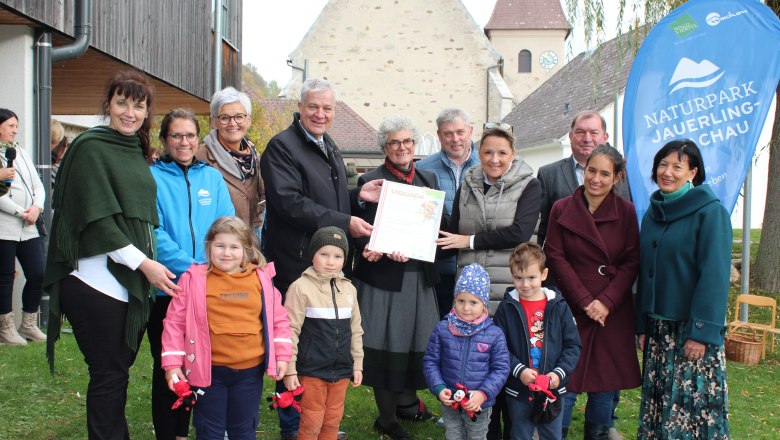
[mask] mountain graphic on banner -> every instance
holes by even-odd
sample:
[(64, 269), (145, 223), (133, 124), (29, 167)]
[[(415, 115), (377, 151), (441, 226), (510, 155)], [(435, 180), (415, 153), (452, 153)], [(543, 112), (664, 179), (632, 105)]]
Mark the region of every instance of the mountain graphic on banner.
[(709, 86), (715, 83), (724, 75), (725, 71), (723, 71), (717, 66), (708, 60), (705, 59), (698, 63), (688, 58), (682, 58), (677, 66), (668, 85), (676, 84), (670, 92), (670, 94), (679, 89), (690, 87), (691, 88), (701, 88)]

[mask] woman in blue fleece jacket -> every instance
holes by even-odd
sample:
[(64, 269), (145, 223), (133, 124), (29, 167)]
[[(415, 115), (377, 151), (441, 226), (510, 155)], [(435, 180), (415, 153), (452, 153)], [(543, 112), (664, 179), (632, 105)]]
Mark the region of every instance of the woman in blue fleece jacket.
[[(167, 153), (151, 166), (151, 171), (157, 186), (157, 208), (160, 225), (156, 230), (158, 260), (176, 276), (176, 281), (192, 264), (206, 262), (204, 245), (206, 233), (213, 222), (221, 216), (233, 216), (235, 212), (227, 187), (219, 171), (198, 160), (194, 156), (199, 147), (199, 123), (192, 112), (181, 109), (173, 109), (163, 119), (159, 135)], [(172, 298), (159, 290), (147, 327), (150, 347), (154, 362), (152, 385), (152, 418), (157, 440), (170, 440), (188, 437), (189, 413), (182, 407), (175, 411), (170, 408), (178, 397), (169, 390), (161, 364), (161, 337), (163, 328), (162, 321)]]
[(643, 219), (640, 237), (640, 267), (638, 285), (636, 330), (644, 355), (642, 397), (637, 439), (692, 438), (727, 439), (729, 435), (725, 358), (723, 346), (727, 302), (730, 277), (732, 231), (729, 214), (705, 182), (705, 168), (700, 151), (692, 140), (670, 141), (655, 155), (651, 177), (660, 189), (651, 195), (650, 206)]
[[(484, 439), (487, 433), (491, 409), (509, 373), (509, 357), (504, 334), (492, 321), (488, 314), (490, 279), (488, 274), (481, 265), (474, 263), (465, 267), (456, 283), (453, 309), (435, 328), (429, 340), (423, 360), (423, 369), (429, 389), (442, 402), (442, 416), (445, 426), (447, 439)], [(468, 402), (464, 403), (455, 397), (459, 387), (463, 385), (468, 392)]]

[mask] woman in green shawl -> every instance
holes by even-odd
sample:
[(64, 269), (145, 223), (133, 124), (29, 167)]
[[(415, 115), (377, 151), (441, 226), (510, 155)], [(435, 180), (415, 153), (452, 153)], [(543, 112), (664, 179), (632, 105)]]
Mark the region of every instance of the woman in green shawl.
[(125, 412), (129, 371), (135, 359), (157, 288), (173, 296), (178, 288), (171, 280), (175, 276), (155, 259), (155, 228), (158, 224), (156, 205), (156, 187), (148, 166), (150, 114), (154, 91), (149, 79), (136, 71), (120, 71), (108, 82), (103, 110), (110, 124), (93, 128), (75, 139), (61, 163), (53, 199), (54, 214), (43, 288), (50, 296), (47, 354), (52, 370), (54, 365), (54, 344), (59, 335), (62, 313), (67, 317), (89, 370), (90, 380), (87, 392), (87, 424), (90, 439), (128, 439), (129, 435)]

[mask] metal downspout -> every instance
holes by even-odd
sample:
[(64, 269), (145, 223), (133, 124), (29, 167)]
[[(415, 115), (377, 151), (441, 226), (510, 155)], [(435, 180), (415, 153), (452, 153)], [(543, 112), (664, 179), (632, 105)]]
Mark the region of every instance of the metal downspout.
[[(50, 137), (52, 84), (51, 75), (53, 63), (79, 57), (83, 55), (89, 47), (92, 0), (74, 0), (74, 42), (69, 45), (53, 48), (51, 44), (51, 31), (47, 28), (42, 29), (36, 43), (36, 107), (35, 118), (37, 145), (35, 154), (44, 189), (47, 193), (41, 216), (50, 231), (52, 210), (51, 206), (52, 192), (51, 181), (51, 141)], [(44, 295), (41, 302), (41, 325), (45, 326), (48, 318), (48, 296)], [(44, 253), (48, 251), (48, 239), (43, 239)]]
[[(89, 46), (91, 14), (91, 0), (75, 0), (74, 7), (74, 44), (53, 48), (51, 44), (51, 32), (47, 29), (43, 29), (36, 44), (37, 53), (36, 57), (37, 69), (36, 88), (37, 94), (36, 105), (37, 149), (36, 154), (37, 162), (47, 196), (42, 214), (46, 224), (50, 226), (51, 214), (51, 141), (50, 136), (52, 81), (51, 77), (52, 65), (57, 62), (80, 57), (85, 53)], [(44, 246), (46, 249), (48, 243), (44, 239)]]
[(486, 69), (486, 104), (485, 123), (490, 122), (489, 118), (490, 104), (490, 100), (489, 96), (490, 90), (490, 70), (494, 68), (498, 67), (501, 75), (503, 76), (503, 70), (504, 60), (502, 56), (496, 64), (489, 65)]

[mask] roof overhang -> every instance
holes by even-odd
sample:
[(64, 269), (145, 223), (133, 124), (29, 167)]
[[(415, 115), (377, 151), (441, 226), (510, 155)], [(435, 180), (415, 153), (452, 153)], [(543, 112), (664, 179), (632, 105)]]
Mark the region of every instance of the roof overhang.
[[(105, 83), (116, 71), (132, 67), (90, 47), (82, 57), (52, 65), (52, 114), (90, 115), (102, 113), (103, 96)], [(184, 91), (150, 75), (155, 91), (153, 110), (158, 114), (166, 112), (171, 108), (182, 107), (190, 109), (197, 114), (209, 114), (209, 102)], [(71, 43), (69, 39), (54, 33), (52, 40), (55, 47)]]
[[(105, 83), (116, 71), (133, 67), (91, 47), (82, 57), (52, 65), (52, 114), (89, 115), (102, 114), (102, 103)], [(154, 108), (158, 114), (175, 107), (187, 107), (198, 114), (209, 114), (209, 102), (186, 92), (166, 82), (149, 75), (155, 88)], [(43, 25), (4, 7), (0, 7), (0, 25), (21, 25), (39, 29)], [(54, 47), (72, 44), (72, 39), (53, 30), (52, 35), (52, 43)]]

